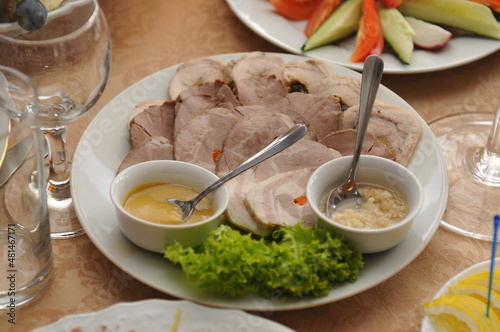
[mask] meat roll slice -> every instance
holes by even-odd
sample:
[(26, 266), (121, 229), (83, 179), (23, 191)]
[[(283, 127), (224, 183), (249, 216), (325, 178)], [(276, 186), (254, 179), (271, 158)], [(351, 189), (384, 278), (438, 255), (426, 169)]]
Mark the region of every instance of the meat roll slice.
[(176, 114), (174, 128), (174, 136), (176, 136), (179, 130), (192, 119), (206, 111), (213, 108), (222, 108), (233, 109), (239, 104), (228, 86), (219, 81), (215, 81), (202, 84), (185, 91), (180, 94), (180, 99), (176, 108)]
[(229, 131), (236, 122), (238, 118), (233, 111), (222, 108), (216, 108), (207, 111), (196, 117), (183, 126), (177, 135), (174, 145), (174, 153), (175, 159), (199, 165), (215, 173), (216, 169), (216, 161), (223, 148), (224, 142)]
[(317, 140), (317, 136), (315, 132), (311, 127), (308, 120), (303, 116), (294, 110), (284, 105), (278, 104), (271, 105), (256, 105), (240, 106), (236, 107), (236, 111), (243, 116), (258, 113), (281, 113), (289, 116), (296, 123), (300, 123), (306, 125), (309, 131), (306, 133), (306, 137), (312, 140)]
[(135, 116), (150, 108), (150, 107), (157, 106), (161, 105), (166, 102), (166, 100), (160, 99), (148, 99), (143, 101), (136, 105), (136, 106), (129, 115), (129, 128), (132, 121)]
[(126, 156), (119, 167), (117, 173), (118, 173), (130, 166), (143, 162), (153, 160), (173, 160), (173, 147), (165, 137), (149, 137), (130, 151)]
[(276, 103), (288, 95), (287, 89), (282, 82), (274, 76), (256, 76), (248, 78), (240, 79), (234, 81), (235, 91), (239, 101), (243, 105), (267, 105)]
[(227, 210), (228, 220), (232, 223), (240, 228), (262, 236), (268, 235), (276, 228), (275, 225), (270, 225), (257, 222), (247, 208), (245, 204), (245, 199), (247, 194), (251, 189), (255, 185), (278, 174), (298, 169), (310, 167), (318, 167), (328, 161), (341, 156), (337, 151), (328, 148), (322, 144), (317, 142), (305, 139), (302, 139), (293, 145), (237, 177), (226, 183), (230, 198)]
[(359, 104), (360, 94), (360, 81), (354, 78), (346, 76), (340, 76), (339, 76), (331, 78), (332, 77), (327, 78), (308, 87), (308, 91), (310, 94), (327, 97), (338, 97), (341, 103), (349, 107)]
[(341, 106), (338, 100), (332, 98), (296, 92), (288, 95), (278, 103), (291, 109), (303, 116), (308, 122), (310, 127), (316, 134), (319, 141), (327, 135), (334, 131), (340, 130), (342, 126), (342, 111)]
[[(378, 140), (386, 145), (395, 156), (395, 161), (405, 166), (408, 164), (414, 152), (420, 137), (422, 129), (422, 125), (419, 119), (408, 111), (400, 107), (377, 101), (376, 101), (373, 108), (367, 130), (375, 136)], [(344, 129), (352, 129), (356, 127), (359, 110), (357, 105), (350, 108), (344, 113), (343, 126)]]
[(230, 62), (226, 67), (226, 80), (230, 82), (252, 77), (273, 76), (281, 80), (282, 80), (285, 67), (285, 62), (283, 58), (277, 54), (260, 52), (259, 50), (255, 52), (248, 53), (237, 59)]
[(165, 137), (172, 143), (174, 139), (173, 135), (175, 115), (175, 101), (167, 101), (163, 103), (164, 104), (152, 106), (135, 116), (130, 123), (129, 132), (129, 139), (132, 147), (135, 147), (142, 143), (147, 138), (158, 136)]
[(227, 135), (222, 153), (217, 160), (217, 172), (218, 176), (223, 176), (235, 168), (269, 144), (277, 137), (289, 129), (294, 125), (294, 121), (288, 116), (280, 113), (256, 113), (250, 115), (244, 116), (236, 122)]
[(168, 89), (171, 99), (176, 99), (182, 91), (184, 91), (192, 87), (205, 82), (211, 82), (217, 80), (224, 80), (224, 72), (225, 64), (216, 59), (208, 58), (199, 58), (197, 59), (190, 60), (180, 65), (170, 81)]
[(308, 168), (302, 168), (275, 175), (253, 186), (246, 195), (245, 204), (253, 218), (259, 223), (272, 228), (280, 226), (294, 225), (302, 221), (307, 226), (314, 226), (314, 221), (312, 211), (305, 197), (305, 193), (308, 180), (316, 168), (310, 167)]
[[(339, 151), (343, 156), (347, 155), (351, 155), (354, 153), (354, 149), (356, 137), (356, 129), (347, 129), (334, 132), (328, 135), (319, 142), (328, 147)], [(380, 143), (374, 135), (369, 132), (366, 132), (361, 149), (361, 154), (373, 155), (393, 160), (395, 160), (395, 154), (384, 144)]]
[[(302, 91), (309, 91), (310, 88), (323, 80), (327, 78), (335, 78), (338, 76), (332, 66), (323, 61), (311, 59), (313, 60), (301, 61), (291, 61), (286, 63), (283, 75), (283, 80), (286, 86), (292, 91), (296, 89)], [(293, 87), (296, 85), (299, 85), (303, 87)]]

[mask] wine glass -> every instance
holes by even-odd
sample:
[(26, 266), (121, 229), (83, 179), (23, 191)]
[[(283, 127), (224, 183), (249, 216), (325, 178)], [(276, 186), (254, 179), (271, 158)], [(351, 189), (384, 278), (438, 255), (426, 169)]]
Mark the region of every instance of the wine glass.
[(49, 167), (48, 184), (48, 203), (52, 238), (70, 238), (84, 232), (75, 214), (70, 191), (70, 166), (66, 149), (66, 125), (84, 115), (100, 98), (109, 77), (111, 52), (110, 37), (106, 20), (96, 0), (83, 0), (69, 3), (66, 7), (58, 9), (57, 15), (50, 17), (42, 28), (34, 31), (26, 31), (20, 28), (0, 32), (0, 64), (17, 69), (30, 77), (36, 84), (39, 91), (40, 116), (47, 147), (47, 162)]
[(449, 185), (448, 208), (445, 213), (442, 225), (455, 232), (481, 240), (493, 241), (493, 233), (494, 229), (492, 224), (493, 216), (500, 211), (500, 96), (493, 106), (495, 112), (487, 113), (468, 113), (455, 115), (439, 119), (429, 124), (440, 145), (446, 161), (449, 177)]

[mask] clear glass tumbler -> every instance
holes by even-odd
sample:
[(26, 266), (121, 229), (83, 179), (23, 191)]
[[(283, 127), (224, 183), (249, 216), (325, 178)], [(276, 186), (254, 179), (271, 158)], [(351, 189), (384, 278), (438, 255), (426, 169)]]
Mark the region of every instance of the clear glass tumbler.
[(52, 253), (50, 229), (47, 207), (46, 174), (44, 164), (43, 143), (38, 114), (38, 94), (35, 86), (29, 78), (16, 70), (0, 65), (0, 308), (2, 320), (0, 325), (7, 323), (15, 324), (17, 307), (38, 296), (48, 285), (52, 277)]

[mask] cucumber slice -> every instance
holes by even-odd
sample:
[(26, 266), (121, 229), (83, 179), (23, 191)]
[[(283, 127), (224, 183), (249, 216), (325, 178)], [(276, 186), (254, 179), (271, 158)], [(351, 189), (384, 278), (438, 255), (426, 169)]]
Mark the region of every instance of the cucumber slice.
[(413, 39), (415, 32), (398, 9), (394, 8), (379, 8), (378, 11), (383, 34), (385, 39), (390, 45), (404, 64), (409, 64), (411, 56), (412, 55), (414, 46)]
[(362, 0), (347, 0), (340, 5), (329, 17), (306, 41), (302, 47), (302, 51), (308, 51), (312, 49), (336, 42), (354, 33), (358, 29), (359, 23), (362, 13)]
[(423, 20), (438, 24), (443, 24), (488, 37), (496, 39), (500, 39), (500, 25), (497, 21), (491, 10), (485, 5), (466, 0), (406, 0), (399, 8), (404, 15), (414, 17)]

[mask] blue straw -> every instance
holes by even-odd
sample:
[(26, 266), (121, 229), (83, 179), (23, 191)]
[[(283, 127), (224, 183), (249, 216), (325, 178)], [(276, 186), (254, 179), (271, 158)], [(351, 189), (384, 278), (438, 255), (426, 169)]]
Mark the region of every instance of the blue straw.
[(488, 286), (487, 305), (486, 312), (486, 316), (489, 317), (489, 313), (491, 297), (492, 285), (494, 277), (494, 270), (496, 251), (498, 227), (500, 222), (500, 216), (495, 214), (494, 219), (494, 231), (493, 236), (492, 249), (490, 267), (489, 282)]

